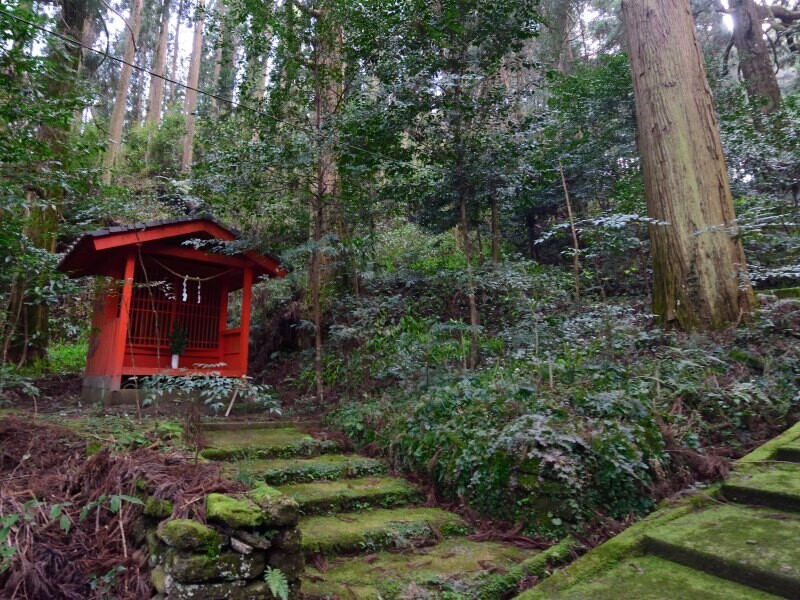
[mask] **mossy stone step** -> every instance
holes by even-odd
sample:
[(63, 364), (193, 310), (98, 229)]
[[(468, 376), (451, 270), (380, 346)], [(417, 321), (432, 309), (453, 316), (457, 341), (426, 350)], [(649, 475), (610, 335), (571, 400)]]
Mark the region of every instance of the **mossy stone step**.
[(785, 597), (799, 598), (800, 592), (800, 515), (766, 509), (748, 509), (741, 506), (730, 505), (710, 508), (687, 515), (649, 533), (645, 538), (645, 549), (652, 553), (707, 573)]
[(535, 587), (517, 596), (517, 600), (679, 600), (685, 599), (720, 600), (771, 600), (779, 597), (757, 590), (669, 561), (650, 555), (623, 560), (612, 569), (592, 580), (581, 583), (559, 593), (539, 590)]
[(320, 516), (301, 519), (299, 526), (302, 536), (302, 547), (308, 553), (320, 553), (324, 555), (349, 554), (371, 552), (387, 548), (409, 548), (425, 544), (436, 539), (440, 536), (450, 536), (467, 533), (470, 529), (459, 516), (449, 512), (434, 508), (404, 508), (400, 509), (382, 509), (353, 513), (345, 513), (335, 516)]
[(800, 439), (796, 439), (783, 445), (778, 448), (775, 453), (774, 458), (779, 461), (800, 462)]
[(539, 551), (527, 551), (493, 542), (473, 542), (463, 538), (445, 540), (433, 547), (419, 548), (403, 553), (382, 552), (370, 555), (333, 560), (330, 568), (323, 572), (309, 565), (303, 578), (302, 588), (305, 596), (313, 598), (349, 598), (355, 600), (377, 600), (381, 598), (440, 598), (444, 581), (448, 590), (458, 590), (460, 597), (477, 597), (479, 588), (495, 575), (500, 575)]
[(390, 508), (419, 502), (425, 499), (419, 489), (402, 479), (390, 477), (367, 477), (358, 479), (296, 484), (277, 487), (278, 490), (297, 501), (303, 513), (307, 515), (316, 514), (328, 514), (374, 507)]
[(259, 480), (275, 486), (296, 483), (307, 483), (323, 480), (332, 480), (382, 475), (387, 473), (388, 469), (384, 462), (374, 459), (354, 455), (328, 454), (312, 458), (250, 460), (238, 463), (226, 469), (227, 474), (234, 475), (238, 472), (240, 479), (250, 479)]
[(328, 440), (319, 440), (293, 427), (264, 427), (260, 428), (230, 430), (213, 430), (204, 432), (206, 448), (200, 452), (202, 457), (211, 460), (237, 460), (249, 458), (289, 458), (299, 456), (310, 456), (341, 451), (337, 442)]
[(749, 467), (748, 472), (734, 472), (728, 480), (722, 485), (722, 492), (725, 498), (736, 502), (766, 506), (778, 509), (800, 512), (800, 465), (788, 464), (780, 464), (767, 467)]

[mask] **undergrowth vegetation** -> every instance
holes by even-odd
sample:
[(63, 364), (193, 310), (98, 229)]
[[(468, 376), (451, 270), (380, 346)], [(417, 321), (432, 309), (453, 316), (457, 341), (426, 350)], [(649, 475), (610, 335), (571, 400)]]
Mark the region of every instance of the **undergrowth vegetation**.
[[(696, 481), (725, 474), (729, 457), (738, 456), (800, 417), (800, 353), (796, 344), (800, 310), (797, 301), (762, 295), (762, 306), (751, 322), (738, 330), (711, 334), (677, 333), (658, 328), (642, 301), (620, 298), (604, 303), (597, 297), (575, 304), (570, 297), (571, 278), (561, 270), (518, 259), (479, 273), (476, 296), (483, 319), (480, 335), (480, 368), (468, 370), (470, 335), (464, 321), (467, 310), (463, 266), (437, 269), (398, 267), (367, 278), (360, 297), (349, 297), (333, 305), (323, 368), (326, 384), (343, 399), (327, 421), (347, 434), (358, 446), (379, 449), (404, 470), (428, 475), (445, 500), (463, 500), (482, 513), (513, 522), (523, 521), (529, 532), (555, 537), (567, 530), (579, 531), (606, 518), (620, 519), (649, 510), (659, 500)], [(298, 385), (307, 388), (314, 379), (311, 365), (299, 376)]]

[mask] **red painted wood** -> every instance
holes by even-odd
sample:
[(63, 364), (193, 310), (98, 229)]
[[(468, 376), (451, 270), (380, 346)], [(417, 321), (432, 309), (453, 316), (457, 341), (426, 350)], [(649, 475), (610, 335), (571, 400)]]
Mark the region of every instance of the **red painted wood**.
[(239, 363), (240, 369), (243, 373), (247, 373), (249, 348), (249, 339), (251, 312), (251, 301), (253, 277), (253, 270), (249, 267), (244, 270), (243, 278), (241, 319), (240, 324), (240, 350)]
[(195, 235), (199, 233), (206, 233), (220, 240), (229, 241), (236, 239), (234, 234), (220, 226), (208, 221), (198, 220), (161, 226), (157, 226), (150, 229), (123, 232), (95, 238), (93, 240), (94, 249), (100, 251), (135, 244), (139, 244), (172, 237)]
[(128, 254), (125, 262), (124, 281), (121, 298), (119, 315), (116, 321), (116, 328), (113, 347), (109, 349), (110, 357), (106, 367), (110, 372), (106, 373), (111, 377), (110, 389), (119, 390), (121, 386), (121, 369), (125, 352), (130, 314), (131, 303), (135, 270), (135, 261), (136, 257), (132, 248)]
[(184, 247), (173, 247), (160, 245), (153, 247), (147, 247), (146, 251), (148, 254), (186, 259), (198, 262), (218, 265), (242, 269), (250, 265), (251, 262), (235, 256), (231, 256), (220, 254), (215, 254), (196, 249)]

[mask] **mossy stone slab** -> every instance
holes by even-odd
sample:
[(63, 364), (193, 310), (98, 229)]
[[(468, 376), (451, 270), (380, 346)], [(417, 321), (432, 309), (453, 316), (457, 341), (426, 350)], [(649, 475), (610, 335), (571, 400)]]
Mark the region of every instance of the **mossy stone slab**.
[(378, 507), (387, 508), (420, 502), (424, 497), (417, 488), (403, 479), (388, 477), (367, 477), (357, 479), (286, 485), (278, 487), (279, 491), (296, 500), (304, 514), (320, 514), (362, 509), (368, 507)]
[(771, 600), (779, 597), (713, 576), (667, 560), (649, 555), (640, 557), (634, 557), (618, 563), (616, 567), (591, 581), (582, 583), (555, 595), (551, 592), (543, 593), (535, 587), (516, 597), (520, 600), (679, 600), (683, 599), (722, 600)]
[(366, 552), (372, 552), (389, 547), (409, 548), (437, 538), (437, 532), (444, 536), (458, 535), (470, 531), (465, 522), (458, 515), (434, 508), (405, 508), (403, 509), (380, 509), (356, 513), (345, 513), (331, 517), (310, 517), (301, 520), (299, 526), (302, 536), (302, 547), (305, 552), (320, 553), (327, 555)]
[(526, 558), (536, 553), (492, 542), (472, 542), (462, 537), (443, 541), (436, 546), (416, 549), (402, 554), (383, 552), (368, 557), (360, 556), (333, 562), (333, 568), (322, 572), (308, 565), (302, 584), (304, 594), (314, 597), (335, 598), (354, 598), (358, 600), (370, 600), (415, 597), (436, 598), (446, 580), (450, 589), (457, 589), (466, 597), (472, 597), (482, 581), (494, 573), (512, 568)]
[(271, 427), (266, 428), (235, 430), (212, 430), (204, 433), (207, 448), (200, 452), (202, 457), (211, 460), (236, 460), (248, 458), (288, 458), (298, 456), (309, 456), (340, 451), (339, 445), (333, 441), (319, 440), (292, 427)]
[(729, 479), (722, 485), (722, 493), (726, 499), (741, 503), (767, 506), (781, 510), (795, 511), (800, 512), (800, 465), (784, 464), (767, 467), (749, 467), (747, 472), (734, 472)]
[(385, 463), (375, 459), (353, 455), (328, 454), (309, 458), (251, 460), (236, 464), (226, 469), (226, 474), (244, 480), (261, 480), (271, 485), (281, 485), (297, 483), (308, 483), (316, 481), (363, 477), (387, 474), (388, 469)]
[(800, 597), (800, 515), (793, 513), (780, 513), (767, 509), (747, 509), (741, 506), (731, 505), (711, 508), (687, 515), (648, 534), (645, 539), (645, 549), (654, 554), (699, 570), (752, 587), (787, 597)]
[(779, 447), (775, 454), (775, 459), (777, 460), (793, 462), (800, 462), (800, 440), (796, 439)]

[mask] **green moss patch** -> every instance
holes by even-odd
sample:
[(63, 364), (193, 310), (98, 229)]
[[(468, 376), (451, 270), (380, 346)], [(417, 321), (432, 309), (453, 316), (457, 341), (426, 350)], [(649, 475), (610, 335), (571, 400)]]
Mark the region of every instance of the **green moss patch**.
[(544, 594), (536, 587), (518, 596), (519, 600), (557, 599), (562, 600), (656, 600), (696, 599), (711, 600), (768, 600), (776, 597), (770, 594), (751, 589), (735, 583), (693, 570), (682, 565), (651, 556), (644, 556), (621, 562), (613, 569), (592, 581), (575, 586), (568, 591), (557, 595)]
[(645, 541), (645, 548), (652, 553), (696, 569), (786, 597), (800, 597), (800, 546), (797, 542), (800, 537), (800, 516), (790, 513), (779, 513), (765, 509), (748, 509), (738, 506), (720, 506), (688, 515), (648, 534)]
[(775, 453), (775, 458), (778, 460), (796, 462), (800, 462), (800, 440), (796, 439), (795, 440), (780, 446)]
[(431, 548), (421, 548), (402, 554), (383, 552), (367, 557), (357, 557), (342, 561), (331, 569), (321, 572), (311, 567), (307, 567), (302, 587), (304, 593), (314, 596), (366, 599), (413, 597), (407, 594), (415, 588), (424, 590), (424, 597), (432, 597), (444, 587), (459, 591), (466, 596), (478, 589), (481, 581), (491, 576), (491, 572), (504, 571), (514, 567), (530, 554), (517, 548), (490, 542), (478, 543), (462, 539), (446, 540)]
[(280, 487), (280, 491), (297, 501), (305, 514), (319, 514), (361, 509), (368, 507), (381, 507), (386, 508), (415, 503), (422, 500), (423, 496), (418, 489), (402, 479), (385, 477), (368, 477), (358, 479), (288, 485)]
[(157, 536), (165, 543), (173, 548), (184, 549), (207, 548), (217, 548), (223, 544), (222, 536), (214, 530), (196, 521), (188, 519), (175, 519), (161, 523)]
[(414, 547), (437, 537), (437, 532), (444, 536), (455, 535), (468, 532), (468, 528), (462, 519), (456, 515), (439, 509), (429, 508), (409, 508), (407, 509), (381, 509), (359, 513), (346, 513), (333, 517), (312, 517), (301, 520), (299, 525), (302, 535), (302, 544), (304, 551), (322, 553), (327, 555), (343, 553), (370, 552), (390, 547)]
[(233, 528), (251, 528), (259, 526), (262, 522), (262, 509), (252, 501), (246, 498), (240, 499), (217, 493), (207, 495), (206, 502), (206, 518), (210, 521), (221, 523)]
[(298, 456), (311, 456), (339, 451), (337, 442), (318, 440), (292, 427), (270, 427), (254, 429), (208, 431), (205, 435), (207, 447), (200, 455), (210, 460), (233, 460), (251, 458), (288, 458)]
[(781, 510), (800, 511), (800, 465), (786, 464), (777, 464), (767, 467), (752, 467), (746, 472), (739, 472), (733, 473), (729, 480), (723, 484), (722, 493), (728, 500), (748, 504), (755, 504), (772, 507)]
[(271, 485), (280, 485), (296, 483), (308, 483), (316, 481), (373, 476), (385, 474), (388, 470), (386, 464), (381, 461), (369, 458), (351, 455), (329, 454), (310, 458), (252, 460), (233, 465), (226, 470), (228, 475), (245, 480), (262, 480)]

